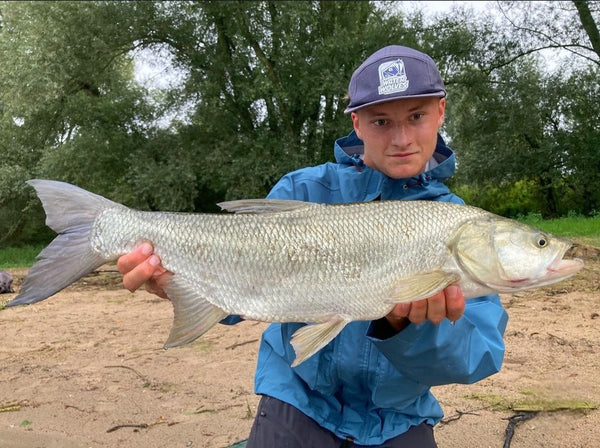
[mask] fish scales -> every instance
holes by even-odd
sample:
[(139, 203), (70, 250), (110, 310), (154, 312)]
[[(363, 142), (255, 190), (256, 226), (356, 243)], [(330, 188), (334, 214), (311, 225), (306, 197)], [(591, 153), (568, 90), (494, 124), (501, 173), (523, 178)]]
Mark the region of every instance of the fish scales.
[(378, 319), (386, 315), (396, 304), (430, 297), (452, 284), (458, 284), (467, 299), (493, 292), (511, 292), (538, 287), (562, 280), (578, 272), (584, 264), (580, 260), (562, 259), (571, 243), (475, 207), (434, 201), (379, 201), (368, 203), (330, 205), (278, 200), (243, 200), (219, 204), (235, 214), (186, 214), (136, 211), (72, 185), (48, 180), (28, 181), (36, 189), (47, 215), (47, 224), (59, 234), (41, 253), (25, 279), (18, 296), (5, 306), (31, 304), (49, 297), (105, 263), (129, 252), (143, 241), (151, 242), (164, 267), (173, 273), (165, 290), (174, 307), (174, 321), (164, 348), (190, 343), (231, 313), (253, 320), (309, 323), (295, 332), (291, 341), (296, 354), (293, 367), (327, 345), (350, 321)]

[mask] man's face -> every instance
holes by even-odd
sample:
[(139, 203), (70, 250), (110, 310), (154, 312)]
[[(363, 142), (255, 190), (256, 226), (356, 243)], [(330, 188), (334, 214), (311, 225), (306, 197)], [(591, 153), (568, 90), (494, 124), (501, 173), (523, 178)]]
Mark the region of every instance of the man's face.
[(403, 99), (374, 105), (361, 109), (351, 114), (353, 125), (358, 137), (364, 142), (364, 160), (365, 164), (382, 172), (392, 178), (409, 178), (424, 172), (426, 164), (431, 157), (435, 149), (437, 141), (437, 133), (443, 122), (445, 109), (445, 98), (428, 97), (424, 98)]

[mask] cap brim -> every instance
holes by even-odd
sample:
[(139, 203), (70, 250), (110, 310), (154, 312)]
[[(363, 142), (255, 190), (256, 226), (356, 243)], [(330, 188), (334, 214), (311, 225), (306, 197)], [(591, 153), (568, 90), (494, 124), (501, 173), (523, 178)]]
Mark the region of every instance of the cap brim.
[(447, 95), (445, 91), (439, 91), (430, 93), (415, 95), (409, 95), (382, 99), (362, 104), (352, 107), (348, 106), (344, 111), (344, 114), (346, 114), (377, 104), (401, 100), (406, 99), (417, 98), (434, 97), (443, 98)]

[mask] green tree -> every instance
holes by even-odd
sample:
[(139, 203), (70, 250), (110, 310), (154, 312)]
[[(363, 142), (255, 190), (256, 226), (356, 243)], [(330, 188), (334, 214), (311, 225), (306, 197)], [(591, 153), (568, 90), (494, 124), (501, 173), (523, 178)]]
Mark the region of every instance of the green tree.
[(571, 209), (585, 214), (596, 214), (600, 209), (600, 191), (597, 187), (600, 183), (600, 123), (597, 110), (600, 93), (600, 68), (591, 65), (587, 70), (583, 70), (570, 74), (567, 79), (557, 75), (548, 80), (548, 92), (556, 92), (553, 96), (558, 99), (553, 110), (555, 114), (551, 130), (551, 138), (555, 146), (555, 151), (563, 157), (565, 166), (563, 173), (565, 192), (562, 198), (563, 206), (561, 211), (563, 215)]
[(35, 231), (22, 210), (27, 209), (31, 191), (25, 187), (24, 180), (34, 177), (46, 177), (70, 181), (105, 194), (119, 196), (118, 179), (126, 174), (128, 156), (148, 139), (143, 123), (150, 119), (153, 110), (143, 101), (143, 93), (132, 80), (133, 66), (127, 52), (135, 45), (137, 37), (134, 28), (123, 26), (123, 17), (128, 13), (128, 21), (135, 24), (144, 11), (150, 16), (153, 10), (148, 7), (97, 3), (62, 2), (34, 4), (30, 2), (3, 2), (0, 6), (2, 21), (0, 36), (0, 132), (0, 185), (1, 192), (0, 231), (4, 244), (27, 238)]
[[(597, 115), (591, 102), (580, 98), (596, 97), (599, 88), (595, 69), (597, 56), (588, 38), (575, 6), (570, 2), (499, 2), (508, 26), (498, 28), (498, 18), (491, 18), (489, 24), (495, 24), (499, 32), (495, 34), (486, 22), (469, 23), (473, 33), (479, 36), (475, 44), (481, 50), (472, 52), (472, 59), (455, 72), (456, 85), (449, 102), (447, 130), (458, 153), (459, 167), (457, 182), (470, 185), (475, 189), (494, 194), (499, 184), (507, 193), (517, 181), (535, 190), (536, 210), (515, 210), (519, 212), (538, 211), (547, 216), (554, 216), (570, 212), (591, 213), (597, 202), (594, 198), (595, 178), (588, 170), (597, 159), (598, 147), (591, 142), (597, 142), (598, 132), (594, 125)], [(574, 56), (556, 64), (556, 71), (548, 70), (539, 51), (550, 48), (560, 48), (572, 51)], [(587, 2), (591, 12), (597, 14), (597, 2)], [(498, 204), (505, 211), (513, 208)]]
[[(385, 17), (386, 12), (367, 2), (204, 2), (187, 5), (186, 17), (195, 17), (194, 42), (185, 41), (181, 36), (188, 33), (187, 24), (171, 29), (171, 40), (181, 44), (172, 48), (177, 61), (189, 75), (184, 91), (198, 94), (191, 115), (191, 124), (177, 128), (188, 149), (196, 152), (203, 161), (202, 175), (204, 180), (225, 190), (227, 197), (262, 196), (284, 172), (306, 165), (331, 160), (333, 139), (351, 130), (348, 118), (343, 114), (347, 84), (353, 69), (370, 52), (380, 45), (399, 40), (409, 35), (398, 18)], [(166, 13), (179, 16), (182, 11), (174, 4)]]

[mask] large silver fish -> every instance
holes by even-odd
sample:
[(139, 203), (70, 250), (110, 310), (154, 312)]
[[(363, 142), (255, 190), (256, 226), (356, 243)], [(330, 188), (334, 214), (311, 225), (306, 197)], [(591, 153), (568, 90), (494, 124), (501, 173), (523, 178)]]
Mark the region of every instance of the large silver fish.
[(130, 251), (142, 241), (151, 241), (165, 268), (174, 273), (166, 292), (174, 305), (174, 322), (165, 348), (192, 342), (226, 316), (234, 313), (251, 320), (313, 323), (298, 330), (292, 339), (297, 365), (327, 344), (351, 321), (378, 319), (387, 314), (396, 304), (430, 297), (454, 282), (459, 284), (466, 299), (494, 292), (511, 292), (543, 286), (565, 279), (582, 269), (583, 261), (562, 259), (571, 244), (535, 229), (470, 206), (432, 201), (396, 201), (332, 205), (278, 200), (246, 200), (221, 203), (221, 207), (236, 214), (185, 214), (136, 211), (69, 184), (45, 180), (28, 181), (36, 189), (47, 214), (47, 225), (59, 234), (39, 255), (25, 280), (19, 295), (6, 306), (29, 304), (46, 299), (98, 267)]

